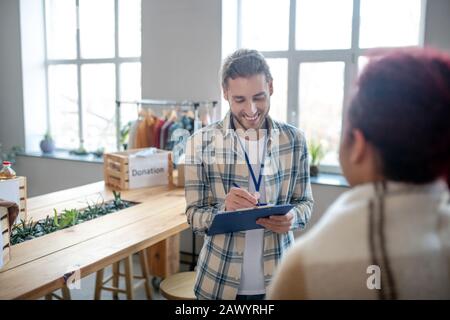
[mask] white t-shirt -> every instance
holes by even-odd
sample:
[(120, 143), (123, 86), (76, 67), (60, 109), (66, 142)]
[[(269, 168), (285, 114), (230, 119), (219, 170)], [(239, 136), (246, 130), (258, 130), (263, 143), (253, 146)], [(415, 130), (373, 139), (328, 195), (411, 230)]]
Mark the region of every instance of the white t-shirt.
[[(238, 294), (243, 295), (257, 295), (266, 293), (264, 282), (263, 261), (264, 229), (246, 230), (245, 245), (243, 260), (240, 285), (238, 290)], [(260, 164), (263, 158), (265, 137), (253, 141), (245, 139), (239, 136), (241, 145), (245, 147), (247, 153), (255, 175), (255, 178), (258, 179), (261, 167)], [(261, 181), (260, 190), (260, 202), (262, 203), (266, 202), (264, 176)], [(255, 186), (252, 178), (249, 172), (249, 192), (255, 192)]]

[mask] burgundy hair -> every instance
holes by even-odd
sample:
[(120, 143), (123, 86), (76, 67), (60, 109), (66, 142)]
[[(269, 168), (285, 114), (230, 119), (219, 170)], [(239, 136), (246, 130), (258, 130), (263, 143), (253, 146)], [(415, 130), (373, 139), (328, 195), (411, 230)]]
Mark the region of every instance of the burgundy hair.
[(436, 50), (415, 48), (411, 49), (395, 50), (371, 60), (362, 73), (358, 80), (358, 89), (349, 106), (349, 118), (351, 127), (360, 129), (365, 137), (379, 152), (382, 164), (382, 172), (387, 179), (421, 184), (433, 181), (439, 177), (445, 177), (450, 188), (450, 56)]

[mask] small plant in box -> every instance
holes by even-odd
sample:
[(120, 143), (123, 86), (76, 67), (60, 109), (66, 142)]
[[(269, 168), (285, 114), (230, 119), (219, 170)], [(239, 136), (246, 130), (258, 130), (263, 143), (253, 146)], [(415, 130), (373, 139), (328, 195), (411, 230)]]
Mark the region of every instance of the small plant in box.
[(29, 240), (60, 230), (112, 213), (132, 206), (138, 204), (135, 202), (127, 201), (122, 199), (120, 193), (113, 191), (114, 199), (106, 202), (102, 200), (101, 202), (90, 204), (88, 203), (86, 208), (78, 210), (79, 209), (64, 209), (59, 215), (56, 209), (54, 209), (53, 217), (49, 216), (36, 222), (32, 220), (21, 220), (21, 222), (13, 226), (11, 238), (11, 244), (14, 245)]

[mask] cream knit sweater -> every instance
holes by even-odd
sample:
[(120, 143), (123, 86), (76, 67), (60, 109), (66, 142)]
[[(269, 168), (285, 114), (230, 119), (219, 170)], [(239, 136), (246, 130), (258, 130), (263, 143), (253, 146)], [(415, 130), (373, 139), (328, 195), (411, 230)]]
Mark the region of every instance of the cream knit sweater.
[[(377, 299), (381, 298), (414, 299), (450, 299), (450, 198), (446, 184), (440, 181), (425, 185), (414, 185), (390, 182), (383, 188), (379, 185), (371, 184), (360, 185), (345, 193), (329, 208), (317, 225), (299, 239), (286, 255), (278, 269), (267, 294), (267, 299)], [(377, 278), (382, 288), (377, 289)], [(371, 265), (378, 265), (379, 271)]]

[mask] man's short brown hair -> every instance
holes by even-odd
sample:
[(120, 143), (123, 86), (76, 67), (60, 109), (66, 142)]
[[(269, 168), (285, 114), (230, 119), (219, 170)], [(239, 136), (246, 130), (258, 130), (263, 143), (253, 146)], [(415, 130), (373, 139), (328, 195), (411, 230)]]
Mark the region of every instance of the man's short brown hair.
[(243, 49), (239, 49), (230, 55), (225, 59), (221, 69), (221, 80), (223, 89), (228, 87), (228, 79), (235, 79), (239, 77), (247, 78), (259, 74), (264, 74), (268, 83), (273, 80), (269, 67), (263, 55), (259, 52), (255, 50)]

